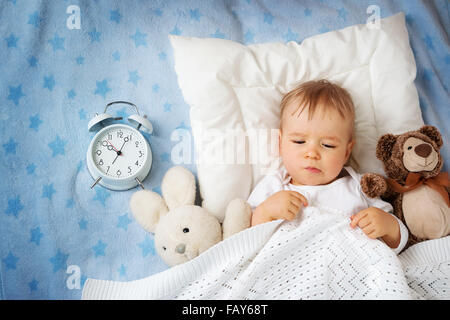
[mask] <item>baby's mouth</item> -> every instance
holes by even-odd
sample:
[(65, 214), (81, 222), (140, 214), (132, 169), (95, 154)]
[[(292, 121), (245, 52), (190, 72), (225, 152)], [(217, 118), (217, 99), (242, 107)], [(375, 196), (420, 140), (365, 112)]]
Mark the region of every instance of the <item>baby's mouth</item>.
[(313, 173), (320, 173), (321, 171), (321, 170), (315, 167), (309, 166), (310, 167), (306, 167), (305, 169), (310, 172)]

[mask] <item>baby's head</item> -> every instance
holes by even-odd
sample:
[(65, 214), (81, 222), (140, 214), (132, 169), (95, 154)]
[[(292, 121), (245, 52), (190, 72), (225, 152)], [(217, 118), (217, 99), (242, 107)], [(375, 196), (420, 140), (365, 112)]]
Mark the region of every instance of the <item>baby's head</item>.
[(292, 179), (291, 183), (297, 185), (322, 185), (330, 183), (336, 179), (350, 155), (355, 142), (354, 137), (354, 106), (350, 94), (344, 89), (326, 80), (304, 82), (283, 97), (281, 104), (281, 113), (279, 142), (280, 154), (284, 165)]

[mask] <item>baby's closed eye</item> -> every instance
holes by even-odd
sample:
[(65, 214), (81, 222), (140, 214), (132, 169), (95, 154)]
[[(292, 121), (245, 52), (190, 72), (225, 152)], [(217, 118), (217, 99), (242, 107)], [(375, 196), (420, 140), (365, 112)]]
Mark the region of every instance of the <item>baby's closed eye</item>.
[[(338, 147), (334, 144), (326, 143), (322, 143), (322, 147), (323, 146), (326, 148), (332, 149)], [(307, 141), (303, 140), (292, 140), (293, 143), (298, 144), (303, 144)]]

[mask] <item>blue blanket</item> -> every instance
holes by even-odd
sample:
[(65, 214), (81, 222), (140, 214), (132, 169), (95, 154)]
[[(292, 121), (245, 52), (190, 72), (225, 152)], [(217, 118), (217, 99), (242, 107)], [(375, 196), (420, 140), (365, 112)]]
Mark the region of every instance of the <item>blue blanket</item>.
[[(367, 9), (375, 1), (259, 1), (255, 0), (191, 1), (151, 1), (69, 0), (65, 1), (3, 0), (0, 4), (0, 74), (0, 176), (2, 180), (0, 187), (0, 299), (78, 299), (86, 277), (124, 281), (142, 278), (168, 268), (156, 254), (152, 235), (143, 230), (133, 218), (128, 206), (130, 195), (138, 189), (120, 192), (107, 190), (98, 185), (91, 189), (92, 180), (86, 167), (86, 152), (93, 135), (87, 128), (89, 120), (97, 113), (103, 112), (106, 104), (117, 99), (134, 102), (153, 124), (154, 132), (146, 135), (153, 152), (153, 165), (149, 176), (144, 182), (145, 188), (159, 192), (162, 176), (172, 165), (171, 150), (178, 142), (171, 139), (171, 133), (178, 128), (190, 129), (189, 111), (177, 83), (169, 34), (200, 37), (217, 37), (245, 43), (301, 41), (307, 37), (359, 23), (365, 23), (374, 11), (367, 13)], [(377, 0), (377, 5), (382, 18), (403, 11), (406, 15), (409, 34), (417, 65), (417, 86), (425, 122), (437, 126), (443, 134), (446, 143), (442, 152), (446, 160), (450, 159), (449, 136), (450, 114), (449, 110), (450, 60), (448, 33), (450, 29), (448, 0), (399, 1)], [(135, 111), (125, 105), (111, 110), (114, 116), (130, 117)], [(195, 173), (195, 163), (184, 165)]]

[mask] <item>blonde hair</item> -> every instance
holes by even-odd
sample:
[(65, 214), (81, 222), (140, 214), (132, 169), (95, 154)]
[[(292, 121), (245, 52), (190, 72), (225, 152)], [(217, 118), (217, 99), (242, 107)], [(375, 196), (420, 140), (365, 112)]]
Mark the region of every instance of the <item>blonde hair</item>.
[(352, 139), (354, 135), (354, 120), (355, 116), (354, 105), (350, 94), (343, 88), (325, 79), (320, 80), (313, 80), (302, 83), (294, 89), (287, 93), (282, 99), (280, 106), (281, 110), (280, 123), (280, 128), (281, 130), (283, 116), (286, 106), (294, 102), (297, 104), (297, 107), (291, 115), (293, 115), (299, 111), (298, 115), (307, 107), (309, 121), (317, 110), (319, 105), (323, 106), (324, 111), (335, 110), (345, 119), (350, 118), (352, 125)]

